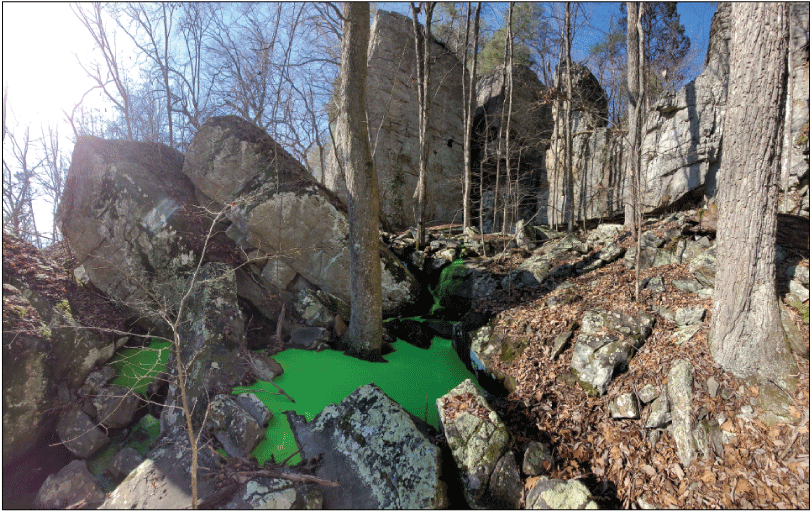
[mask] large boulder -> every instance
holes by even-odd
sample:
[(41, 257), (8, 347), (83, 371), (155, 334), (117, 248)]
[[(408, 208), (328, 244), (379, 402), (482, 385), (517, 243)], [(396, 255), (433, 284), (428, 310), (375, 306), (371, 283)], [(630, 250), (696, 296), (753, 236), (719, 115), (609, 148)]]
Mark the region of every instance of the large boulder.
[(441, 315), (444, 319), (453, 320), (461, 319), (475, 304), (478, 300), (493, 293), (500, 288), (500, 284), (493, 274), (489, 272), (481, 262), (471, 261), (459, 261), (443, 269), (441, 275), (439, 283), (435, 291), (435, 304), (430, 313)]
[(56, 431), (66, 448), (80, 458), (88, 458), (110, 442), (104, 431), (82, 410), (75, 406), (63, 411), (60, 415), (56, 425)]
[[(416, 86), (416, 62), (412, 18), (401, 14), (378, 10), (371, 28), (368, 55), (367, 98), (367, 114), (372, 151), (379, 182), (381, 212), (393, 228), (401, 229), (413, 224), (413, 196), (419, 173), (419, 105)], [(461, 211), (461, 181), (463, 162), (462, 80), (464, 76), (463, 66), (455, 54), (434, 38), (430, 43), (431, 65), (431, 112), (428, 132), (429, 156), (425, 221), (452, 221)], [(345, 197), (345, 182), (330, 150), (324, 177), (326, 186)], [(345, 136), (339, 129), (334, 135), (339, 145)]]
[[(350, 303), (348, 220), (345, 205), (332, 193), (314, 180), (304, 167), (279, 146), (260, 128), (235, 116), (214, 117), (204, 124), (189, 146), (183, 171), (214, 206), (219, 208), (235, 202), (228, 215), (232, 223), (227, 234), (248, 252), (257, 249), (280, 262), (285, 270), (289, 267), (313, 285), (345, 302)], [(418, 285), (413, 277), (388, 249), (381, 246), (383, 299), (384, 314), (393, 314), (409, 304), (415, 298)]]
[(575, 345), (570, 368), (579, 381), (580, 386), (590, 395), (597, 396), (605, 394), (608, 386), (614, 375), (626, 369), (629, 362), (651, 333), (656, 319), (643, 311), (634, 316), (625, 313), (595, 309), (586, 312), (583, 318), (581, 330)]
[[(178, 430), (175, 434), (149, 453), (146, 460), (136, 467), (113, 491), (109, 493), (99, 509), (179, 509), (188, 508), (192, 505), (191, 492), (191, 453), (188, 437), (184, 430)], [(210, 449), (201, 448), (199, 452), (198, 465), (198, 474), (212, 473), (218, 468)], [(213, 478), (198, 477), (198, 496), (202, 504), (214, 494)]]
[(101, 485), (93, 476), (88, 469), (85, 460), (74, 460), (64, 467), (58, 473), (48, 476), (38, 493), (35, 500), (35, 505), (41, 509), (63, 509), (84, 502), (84, 506), (95, 507), (104, 502), (105, 494)]
[(194, 254), (201, 248), (208, 225), (196, 207), (195, 191), (191, 181), (182, 174), (183, 157), (181, 153), (162, 144), (107, 140), (86, 136), (77, 141), (57, 216), (57, 221), (89, 283), (114, 300), (122, 302), (141, 314), (156, 306), (148, 291), (158, 289), (166, 296), (185, 287), (185, 278), (180, 274), (193, 269), (195, 261)]
[(446, 484), (440, 479), (441, 465), (441, 451), (420, 432), (409, 414), (373, 384), (360, 387), (338, 404), (329, 405), (308, 424), (302, 416), (287, 414), (298, 444), (302, 449), (302, 456), (308, 459), (323, 456), (315, 475), (340, 482), (338, 487), (322, 486), (324, 508), (407, 508), (411, 509), (442, 508), (447, 506)]

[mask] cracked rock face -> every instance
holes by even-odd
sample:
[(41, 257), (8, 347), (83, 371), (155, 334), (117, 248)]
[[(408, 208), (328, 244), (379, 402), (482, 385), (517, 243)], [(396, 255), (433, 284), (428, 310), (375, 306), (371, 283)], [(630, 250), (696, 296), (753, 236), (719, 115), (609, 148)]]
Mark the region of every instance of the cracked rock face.
[(421, 433), (408, 413), (373, 383), (360, 387), (338, 404), (329, 405), (308, 424), (302, 416), (288, 415), (298, 443), (303, 449), (302, 456), (309, 459), (323, 454), (323, 460), (316, 473), (318, 477), (341, 481), (338, 487), (322, 487), (324, 507), (367, 508), (438, 508), (446, 506), (446, 486), (440, 478), (441, 451)]

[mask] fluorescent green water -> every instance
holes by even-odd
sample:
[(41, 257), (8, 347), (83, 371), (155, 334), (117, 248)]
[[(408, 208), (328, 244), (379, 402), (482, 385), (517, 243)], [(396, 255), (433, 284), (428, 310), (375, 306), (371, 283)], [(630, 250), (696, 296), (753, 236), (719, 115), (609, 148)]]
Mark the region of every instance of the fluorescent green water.
[[(438, 428), (438, 418), (434, 401), (467, 378), (476, 380), (460, 360), (452, 347), (450, 340), (434, 337), (429, 350), (424, 350), (400, 340), (392, 344), (396, 351), (384, 356), (388, 363), (375, 363), (363, 361), (332, 350), (318, 352), (294, 349), (285, 350), (273, 357), (284, 367), (284, 374), (274, 381), (295, 400), (293, 404), (268, 382), (260, 381), (249, 387), (236, 387), (233, 393), (254, 392), (275, 415), (266, 428), (266, 437), (252, 453), (262, 465), (272, 455), (278, 463), (293, 454), (297, 448), (284, 411), (293, 410), (310, 421), (329, 404), (339, 402), (360, 386), (373, 382), (408, 411)], [(165, 367), (171, 345), (167, 342), (153, 341), (148, 348), (131, 348), (120, 350), (110, 362), (119, 374), (112, 382), (127, 387), (143, 394), (148, 386)], [(297, 454), (289, 463), (294, 464), (301, 462)]]
[(160, 372), (165, 370), (171, 343), (166, 341), (153, 340), (148, 347), (138, 348), (128, 348), (120, 350), (116, 353), (109, 363), (116, 371), (118, 376), (111, 382), (114, 384), (124, 386), (144, 395), (148, 386)]
[[(459, 359), (449, 340), (435, 337), (429, 350), (420, 349), (400, 340), (392, 344), (396, 351), (385, 356), (388, 363), (375, 363), (363, 361), (332, 350), (317, 352), (294, 349), (286, 350), (274, 356), (284, 369), (284, 374), (273, 381), (296, 401), (291, 402), (267, 382), (258, 382), (252, 386), (233, 389), (235, 393), (253, 390), (275, 415), (266, 429), (266, 437), (252, 453), (262, 465), (272, 455), (278, 463), (294, 453), (297, 448), (284, 411), (293, 410), (310, 421), (329, 404), (339, 402), (360, 386), (373, 382), (389, 396), (417, 417), (424, 419), (434, 427), (439, 427), (435, 401), (466, 378), (475, 379)], [(301, 461), (297, 454), (291, 461), (292, 465)]]

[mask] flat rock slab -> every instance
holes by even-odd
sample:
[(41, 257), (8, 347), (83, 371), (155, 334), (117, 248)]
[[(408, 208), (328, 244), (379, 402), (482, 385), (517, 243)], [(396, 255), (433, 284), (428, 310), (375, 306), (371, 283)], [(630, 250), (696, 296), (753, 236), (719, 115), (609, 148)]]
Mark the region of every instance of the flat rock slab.
[(439, 479), (441, 466), (441, 451), (420, 432), (407, 412), (373, 383), (360, 387), (338, 404), (329, 405), (308, 424), (303, 417), (288, 412), (288, 417), (298, 445), (302, 447), (302, 458), (311, 459), (323, 455), (322, 461), (315, 475), (341, 483), (338, 487), (321, 487), (324, 508), (441, 508), (447, 505), (445, 483)]
[[(190, 474), (191, 456), (187, 437), (181, 433), (175, 437), (162, 442), (161, 446), (150, 452), (146, 460), (136, 467), (116, 489), (110, 493), (99, 509), (179, 509), (192, 507)], [(207, 449), (201, 449), (199, 453), (199, 462), (198, 475), (214, 469), (214, 463)], [(212, 494), (212, 487), (206, 478), (198, 477), (198, 496), (201, 500)]]

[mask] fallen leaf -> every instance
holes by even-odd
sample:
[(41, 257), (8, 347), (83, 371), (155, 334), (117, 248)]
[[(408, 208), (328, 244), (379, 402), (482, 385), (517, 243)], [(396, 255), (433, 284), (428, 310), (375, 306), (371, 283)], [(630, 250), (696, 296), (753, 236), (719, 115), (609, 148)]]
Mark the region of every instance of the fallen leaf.
[(759, 392), (757, 388), (753, 386), (752, 385), (749, 389), (753, 397), (757, 397), (759, 394)]
[(712, 471), (707, 470), (703, 472), (703, 473), (700, 477), (701, 481), (702, 481), (707, 485), (712, 485), (716, 482), (716, 478), (717, 479), (715, 475)]

